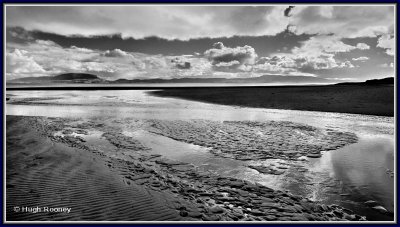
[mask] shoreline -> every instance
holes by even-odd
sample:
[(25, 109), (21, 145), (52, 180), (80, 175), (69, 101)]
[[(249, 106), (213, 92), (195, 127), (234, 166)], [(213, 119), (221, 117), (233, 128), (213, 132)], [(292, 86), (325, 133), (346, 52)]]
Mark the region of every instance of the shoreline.
[[(168, 220), (207, 221), (335, 221), (364, 220), (365, 218), (337, 205), (322, 205), (307, 199), (246, 181), (222, 176), (198, 170), (189, 164), (168, 159), (159, 155), (149, 154), (140, 142), (123, 135), (116, 129), (106, 124), (97, 122), (56, 118), (7, 116), (7, 151), (6, 155), (7, 165), (7, 219), (26, 220), (31, 216), (12, 216), (11, 209), (22, 195), (23, 186), (36, 186), (24, 198), (34, 204), (52, 200), (45, 198), (50, 195), (37, 190), (42, 187), (38, 179), (48, 178), (46, 188), (51, 191), (59, 187), (60, 179), (68, 179), (71, 184), (63, 185), (64, 189), (57, 195), (59, 199), (67, 198), (80, 212), (75, 213), (72, 220), (80, 220), (84, 217), (94, 220), (104, 220), (104, 214), (93, 215), (94, 211), (89, 212), (83, 208), (83, 201), (72, 201), (71, 191), (82, 198), (87, 196), (98, 203), (107, 202), (108, 206), (121, 205), (116, 202), (109, 203), (111, 198), (118, 197), (117, 201), (125, 203), (133, 202), (138, 206), (144, 206), (147, 211), (142, 213), (141, 220), (153, 220), (151, 208), (143, 202), (144, 195), (151, 195), (145, 199), (161, 209), (159, 213)], [(107, 142), (116, 148), (113, 150), (103, 150), (91, 145), (84, 137), (74, 136), (70, 133), (87, 133), (91, 130), (101, 130)], [(113, 182), (114, 192), (92, 194)], [(106, 182), (86, 185), (96, 179), (113, 179), (110, 183)], [(136, 192), (146, 192), (139, 198), (128, 196), (136, 188)], [(49, 220), (49, 216), (36, 214), (37, 220)], [(20, 171), (25, 171), (35, 174), (26, 179)], [(115, 220), (121, 216), (110, 214), (109, 220)], [(32, 125), (30, 129), (23, 130), (23, 125)], [(78, 174), (84, 181), (74, 179)], [(56, 216), (61, 219), (68, 219), (68, 216)], [(17, 164), (14, 160), (26, 160)], [(122, 216), (129, 217), (131, 212)], [(60, 131), (66, 134), (54, 134)], [(32, 149), (36, 146), (43, 149)], [(44, 170), (49, 175), (43, 174)]]
[(234, 106), (257, 108), (296, 110), (312, 111), (329, 112), (394, 117), (394, 86), (372, 86), (350, 85), (328, 85), (326, 86), (290, 86), (268, 87), (238, 87), (200, 88), (193, 89), (193, 88), (162, 89), (148, 92), (149, 94), (160, 97), (177, 98), (193, 101), (197, 101), (214, 104), (218, 104)]

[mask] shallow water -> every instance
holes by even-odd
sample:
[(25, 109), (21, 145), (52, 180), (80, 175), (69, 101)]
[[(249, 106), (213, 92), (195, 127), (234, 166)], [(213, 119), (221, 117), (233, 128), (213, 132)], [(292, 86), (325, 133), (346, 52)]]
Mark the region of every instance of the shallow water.
[[(48, 116), (56, 117), (111, 118), (121, 119), (129, 117), (137, 119), (155, 119), (178, 120), (202, 119), (219, 121), (232, 120), (239, 121), (243, 120), (260, 121), (278, 120), (309, 124), (313, 126), (353, 132), (359, 137), (359, 142), (334, 151), (325, 152), (321, 158), (285, 163), (279, 160), (267, 160), (265, 164), (285, 169), (285, 173), (281, 175), (260, 174), (255, 170), (246, 168), (247, 162), (215, 157), (206, 148), (180, 142), (164, 137), (143, 131), (125, 131), (126, 134), (139, 139), (155, 153), (162, 154), (174, 159), (190, 162), (203, 169), (210, 170), (226, 175), (254, 181), (276, 189), (286, 190), (328, 204), (338, 204), (364, 215), (370, 220), (393, 220), (393, 216), (383, 215), (365, 206), (364, 201), (374, 200), (393, 213), (394, 207), (394, 180), (396, 176), (391, 177), (387, 170), (395, 171), (394, 166), (395, 155), (394, 150), (394, 118), (363, 115), (285, 110), (279, 110), (235, 107), (203, 103), (177, 99), (156, 97), (149, 95), (144, 91), (11, 91), (6, 93), (13, 99), (24, 98), (36, 98), (40, 104), (18, 105), (6, 104), (6, 115)], [(48, 97), (57, 98), (52, 100), (39, 100)]]

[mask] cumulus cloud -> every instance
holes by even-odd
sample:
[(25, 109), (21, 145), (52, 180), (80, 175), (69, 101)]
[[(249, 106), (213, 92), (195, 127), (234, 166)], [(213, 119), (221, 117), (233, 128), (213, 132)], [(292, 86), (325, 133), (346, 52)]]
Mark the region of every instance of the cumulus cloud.
[(311, 74), (306, 70), (326, 70), (335, 68), (339, 69), (344, 68), (354, 68), (355, 66), (349, 61), (338, 61), (335, 57), (336, 53), (350, 52), (358, 47), (343, 43), (339, 37), (331, 36), (318, 36), (312, 37), (308, 40), (303, 42), (301, 46), (293, 48), (290, 53), (271, 54), (269, 57), (258, 57), (253, 47), (248, 46), (231, 48), (225, 46), (221, 41), (214, 44), (212, 49), (207, 50), (204, 54), (208, 59), (216, 71), (232, 72), (237, 71), (259, 73), (267, 73), (287, 75), (305, 75), (309, 76), (315, 74)]
[(335, 34), (335, 35), (343, 38), (370, 37), (376, 37), (377, 35), (389, 33), (393, 26), (394, 22), (394, 6), (385, 6), (356, 6), (352, 7), (346, 6), (297, 6), (291, 10), (290, 25), (295, 27), (294, 31), (298, 34), (315, 34), (322, 35)]
[(171, 59), (171, 64), (172, 62), (174, 66), (179, 69), (189, 69), (191, 67), (191, 63), (187, 61), (184, 61), (186, 60), (178, 57), (176, 57)]
[(394, 56), (394, 45), (395, 41), (393, 36), (386, 34), (384, 35), (382, 35), (378, 40), (377, 48), (378, 47), (385, 49), (386, 49), (386, 53), (389, 55)]
[(369, 60), (369, 58), (365, 56), (363, 56), (356, 58), (352, 58), (353, 61), (365, 61)]
[(251, 67), (255, 62), (257, 55), (254, 48), (250, 46), (246, 45), (242, 47), (239, 46), (234, 48), (229, 47), (225, 47), (222, 42), (218, 42), (213, 45), (213, 48), (208, 50), (204, 52), (204, 56), (206, 56), (214, 67), (218, 70), (224, 71), (225, 70), (231, 70), (250, 71)]
[[(24, 50), (15, 49), (13, 52), (8, 52), (6, 55), (6, 67), (7, 79), (11, 79), (23, 77), (28, 76), (41, 76), (46, 75), (46, 70), (33, 59), (33, 57), (29, 56), (28, 52)], [(12, 77), (13, 78), (8, 78), (8, 77)]]
[(119, 49), (115, 49), (113, 50), (109, 50), (105, 51), (103, 55), (107, 57), (123, 57), (132, 56), (130, 55), (126, 52)]
[(274, 56), (270, 57), (265, 57), (259, 58), (254, 66), (255, 71), (259, 72), (278, 73), (284, 73), (293, 72), (297, 66), (295, 60), (287, 56)]
[(311, 56), (303, 55), (296, 55), (292, 56), (297, 64), (297, 68), (302, 69), (309, 69), (318, 70), (338, 68), (353, 68), (354, 66), (348, 61), (342, 62), (338, 61), (334, 58), (334, 54), (324, 53), (322, 53), (318, 55), (309, 55)]
[(394, 63), (392, 62), (393, 63), (388, 64), (390, 63), (384, 63), (379, 65), (379, 67), (386, 68), (393, 68), (394, 67)]
[(339, 61), (335, 58), (335, 54), (349, 52), (358, 48), (355, 46), (349, 45), (342, 42), (340, 37), (329, 35), (322, 35), (320, 36), (315, 36), (303, 42), (301, 46), (293, 48), (290, 53), (282, 54), (269, 58), (264, 58), (268, 60), (265, 62), (263, 67), (279, 69), (283, 70), (288, 68), (302, 70), (306, 70), (308, 69), (317, 70), (339, 68), (352, 68), (355, 66), (348, 62)]
[(303, 42), (303, 45), (300, 47), (295, 47), (292, 52), (296, 54), (296, 53), (301, 54), (306, 54), (316, 56), (314, 55), (319, 55), (322, 53), (331, 53), (348, 52), (353, 50), (357, 48), (357, 47), (346, 44), (342, 42), (340, 37), (331, 35), (322, 36), (316, 36), (312, 37), (308, 40)]
[(356, 48), (362, 50), (366, 50), (370, 49), (370, 46), (364, 43), (358, 43), (356, 46)]
[(296, 54), (286, 54), (278, 55), (270, 57), (264, 57), (259, 59), (254, 66), (254, 70), (258, 72), (280, 73), (285, 74), (293, 75), (296, 73), (300, 75), (306, 73), (303, 71), (312, 70), (324, 70), (338, 68), (353, 68), (355, 67), (351, 62), (347, 61), (338, 61), (334, 58), (334, 54), (330, 53), (319, 53), (318, 55)]
[(342, 62), (336, 67), (341, 68), (354, 68), (355, 66), (349, 61), (345, 61), (343, 62)]

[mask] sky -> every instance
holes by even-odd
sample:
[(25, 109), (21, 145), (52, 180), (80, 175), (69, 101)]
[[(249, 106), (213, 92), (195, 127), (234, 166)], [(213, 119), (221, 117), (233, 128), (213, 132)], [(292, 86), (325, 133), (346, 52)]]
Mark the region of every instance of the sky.
[(332, 82), (361, 81), (368, 79), (394, 76), (395, 32), (395, 22), (394, 5), (328, 5), (242, 5), (238, 6), (220, 5), (127, 5), (49, 6), (6, 6), (6, 79), (10, 80), (26, 77), (53, 76), (64, 73), (91, 73), (108, 80), (124, 79), (177, 78), (243, 78), (269, 75), (274, 78), (281, 76), (320, 81), (322, 79)]

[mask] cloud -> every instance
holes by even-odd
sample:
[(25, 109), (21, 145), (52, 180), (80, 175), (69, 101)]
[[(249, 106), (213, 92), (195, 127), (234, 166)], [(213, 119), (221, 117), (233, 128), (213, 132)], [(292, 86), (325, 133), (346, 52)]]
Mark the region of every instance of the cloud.
[(294, 31), (298, 34), (312, 34), (325, 35), (332, 34), (344, 38), (369, 37), (375, 37), (381, 34), (386, 34), (390, 32), (394, 24), (394, 6), (377, 5), (371, 6), (303, 6), (299, 5), (291, 10), (290, 25), (294, 27), (293, 31)]
[[(22, 26), (22, 28), (7, 29), (7, 55), (16, 55), (17, 49), (21, 55), (14, 65), (9, 64), (14, 76), (21, 76), (30, 67), (39, 75), (53, 75), (63, 72), (92, 72), (104, 78), (157, 78), (210, 77), (222, 75), (233, 77), (248, 77), (267, 72), (275, 74), (288, 75), (346, 77), (357, 72), (361, 75), (374, 67), (368, 75), (379, 71), (390, 70), (375, 66), (387, 62), (391, 62), (394, 54), (394, 6), (307, 6), (303, 5), (247, 6), (182, 6), (178, 5), (149, 7), (140, 5), (134, 6), (95, 6), (91, 7), (79, 6), (33, 6), (29, 7), (7, 6), (7, 26)], [(352, 65), (367, 60), (369, 64)], [(354, 71), (361, 67), (364, 71)], [(28, 33), (25, 29), (32, 29)]]
[(152, 55), (132, 52), (128, 52), (116, 49), (106, 51), (92, 50), (85, 48), (79, 48), (75, 46), (64, 48), (50, 41), (44, 40), (36, 40), (36, 41), (25, 43), (8, 43), (6, 47), (7, 53), (7, 80), (24, 77), (35, 76), (53, 76), (58, 74), (71, 72), (84, 73), (91, 73), (103, 78), (112, 80), (122, 78), (128, 79), (141, 78), (162, 78), (199, 77), (208, 77), (213, 76), (212, 66), (207, 59), (201, 57), (188, 55), (174, 56)]
[(137, 5), (111, 6), (93, 6), (6, 6), (7, 26), (20, 26), (30, 30), (38, 30), (65, 35), (74, 35), (78, 34), (87, 36), (120, 33), (124, 37), (142, 38), (152, 36), (156, 36), (169, 39), (181, 39), (186, 40), (191, 38), (208, 37), (219, 37), (239, 35), (274, 35), (285, 30), (289, 22), (288, 18), (283, 15), (287, 6), (190, 6), (168, 5), (154, 5), (150, 7)]
[(356, 46), (356, 48), (362, 50), (366, 50), (370, 49), (370, 46), (364, 43), (358, 43)]
[(289, 6), (289, 7), (285, 9), (284, 14), (286, 17), (290, 17), (291, 15), (291, 10), (296, 6)]
[(365, 61), (369, 60), (369, 58), (364, 56), (356, 58), (352, 58), (353, 61)]
[(344, 78), (340, 78), (334, 77), (336, 78), (325, 78), (330, 80), (345, 81), (350, 81), (358, 79), (356, 78), (348, 78), (350, 77)]
[(189, 69), (191, 67), (191, 63), (187, 61), (185, 61), (185, 59), (177, 57), (173, 58), (172, 57), (171, 61), (175, 66), (176, 67), (179, 69)]
[(123, 51), (119, 49), (115, 49), (113, 50), (110, 51), (110, 50), (105, 51), (105, 53), (103, 55), (107, 57), (123, 57), (132, 56), (130, 55), (124, 51)]
[(7, 79), (11, 79), (8, 77), (17, 78), (24, 77), (29, 75), (30, 76), (41, 76), (46, 75), (46, 70), (33, 59), (33, 57), (29, 56), (28, 52), (24, 50), (15, 49), (13, 52), (10, 52), (6, 53), (6, 69)]
[(306, 53), (313, 56), (318, 55), (322, 53), (333, 53), (348, 52), (353, 50), (357, 48), (357, 47), (346, 44), (342, 42), (340, 37), (331, 35), (326, 35), (322, 36), (316, 36), (312, 37), (308, 40), (303, 42), (303, 45), (300, 47), (295, 47), (292, 51), (293, 53), (304, 54)]
[(213, 48), (208, 50), (204, 52), (204, 56), (208, 58), (212, 65), (218, 70), (224, 71), (225, 70), (234, 70), (247, 71), (251, 70), (251, 67), (255, 62), (257, 55), (254, 49), (250, 46), (246, 45), (242, 47), (239, 46), (234, 48), (226, 47), (220, 42), (213, 44)]
[(336, 66), (339, 68), (354, 68), (355, 66), (349, 61), (343, 61), (345, 62), (341, 62), (340, 65)]
[(280, 73), (282, 74), (291, 72), (296, 71), (297, 65), (294, 59), (291, 58), (287, 56), (275, 56), (271, 57), (263, 57), (257, 60), (257, 61), (254, 67), (255, 71), (259, 72), (276, 73)]
[(275, 54), (278, 55), (274, 58), (269, 59), (272, 60), (274, 59), (278, 61), (278, 63), (273, 64), (282, 68), (289, 68), (301, 70), (317, 70), (339, 68), (352, 68), (355, 66), (350, 63), (352, 62), (344, 61), (339, 61), (335, 58), (335, 54), (340, 53), (347, 53), (358, 48), (355, 46), (349, 45), (342, 42), (340, 37), (335, 36), (331, 35), (323, 35), (319, 36), (315, 36), (303, 42), (301, 46), (293, 48), (290, 53), (282, 54)]
[(302, 46), (293, 48), (291, 53), (278, 53), (269, 57), (263, 57), (259, 58), (254, 66), (254, 69), (259, 72), (273, 72), (287, 74), (299, 73), (300, 72), (305, 73), (306, 71), (325, 70), (345, 68), (354, 68), (355, 66), (349, 61), (338, 61), (335, 57), (336, 52), (348, 52), (357, 48), (356, 47), (345, 44), (336, 37), (330, 36), (317, 36), (319, 37), (314, 37), (304, 42)]
[(394, 45), (395, 41), (393, 36), (386, 34), (384, 35), (382, 35), (378, 40), (377, 48), (378, 47), (385, 49), (386, 49), (386, 53), (389, 55), (394, 56)]
[(379, 65), (379, 67), (386, 68), (394, 68), (394, 63), (392, 62), (393, 63), (388, 64), (390, 63), (384, 63)]
[(337, 68), (354, 68), (354, 65), (351, 64), (351, 62), (347, 61), (342, 62), (338, 61), (334, 58), (334, 54), (324, 53), (320, 53), (322, 54), (312, 56), (302, 55), (296, 55), (292, 56), (295, 61), (297, 65), (297, 68), (302, 69), (309, 70), (307, 69), (318, 70), (325, 70)]

